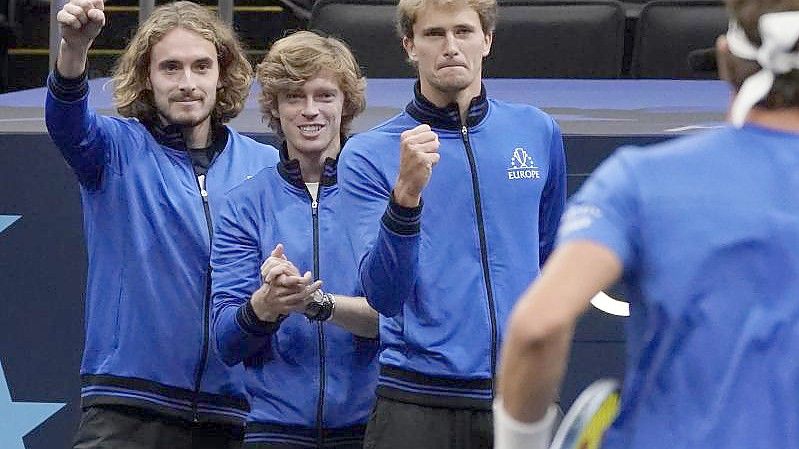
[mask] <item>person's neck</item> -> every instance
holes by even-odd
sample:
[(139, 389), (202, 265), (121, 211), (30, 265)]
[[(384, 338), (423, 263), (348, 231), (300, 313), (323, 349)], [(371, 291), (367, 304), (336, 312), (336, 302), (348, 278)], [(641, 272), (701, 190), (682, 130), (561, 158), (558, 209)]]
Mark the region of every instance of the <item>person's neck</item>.
[(747, 117), (747, 122), (767, 128), (794, 133), (799, 133), (799, 108), (765, 109), (756, 107), (751, 110)]
[(336, 159), (340, 150), (340, 146), (336, 146), (327, 149), (321, 152), (307, 154), (293, 149), (291, 145), (287, 145), (289, 159), (296, 159), (299, 163), (303, 181), (307, 183), (320, 182), (323, 171), (325, 162), (329, 158)]
[(481, 82), (476, 82), (464, 89), (453, 92), (443, 92), (427, 84), (422, 79), (420, 88), (422, 95), (429, 101), (439, 108), (443, 108), (453, 103), (457, 104), (459, 111), (459, 116), (462, 123), (466, 123), (466, 119), (470, 105), (473, 99), (480, 95), (482, 87)]
[(186, 148), (191, 149), (200, 149), (207, 148), (211, 143), (212, 136), (211, 129), (211, 120), (208, 118), (198, 125), (181, 127), (182, 132)]

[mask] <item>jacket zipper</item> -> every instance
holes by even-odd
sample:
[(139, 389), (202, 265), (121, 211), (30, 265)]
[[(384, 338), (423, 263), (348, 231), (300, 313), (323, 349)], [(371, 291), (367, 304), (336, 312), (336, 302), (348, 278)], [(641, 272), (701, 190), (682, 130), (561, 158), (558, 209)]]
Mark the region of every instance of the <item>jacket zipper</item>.
[[(206, 288), (203, 306), (203, 336), (202, 351), (195, 375), (195, 382), (194, 395), (192, 403), (193, 422), (199, 422), (199, 415), (198, 406), (202, 379), (206, 368), (209, 344), (209, 329), (210, 321), (209, 312), (211, 293), (211, 268), (209, 263), (206, 272)], [(206, 175), (197, 175), (196, 179), (203, 205), (210, 243), (212, 236), (212, 222), (208, 200), (208, 193), (206, 189)]]
[(497, 348), (497, 339), (496, 307), (495, 305), (488, 261), (486, 237), (476, 164), (474, 156), (469, 139), (467, 126), (463, 125), (461, 130), (461, 134), (470, 167), (474, 199), (481, 253), (481, 259), (483, 270), (485, 284), (487, 292), (487, 298), (491, 331), (491, 379), (492, 397), (494, 391), (496, 372)]
[[(325, 342), (323, 324), (322, 322), (317, 322), (317, 327), (319, 350), (319, 376), (320, 374), (319, 398), (317, 410), (317, 446), (321, 448), (324, 444), (323, 423), (326, 371), (325, 368)], [(311, 209), (313, 225), (313, 259), (314, 279), (319, 280), (319, 233), (318, 200), (321, 200), (322, 189), (321, 183), (316, 193), (317, 199), (311, 198)]]

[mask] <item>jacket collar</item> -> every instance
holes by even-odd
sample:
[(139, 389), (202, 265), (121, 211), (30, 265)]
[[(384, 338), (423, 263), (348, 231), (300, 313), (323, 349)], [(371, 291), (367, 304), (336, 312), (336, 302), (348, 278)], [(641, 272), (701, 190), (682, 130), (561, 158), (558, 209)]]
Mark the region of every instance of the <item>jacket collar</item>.
[[(462, 126), (458, 105), (456, 103), (452, 103), (442, 108), (437, 107), (422, 95), (420, 88), (420, 83), (417, 79), (414, 89), (414, 98), (406, 107), (406, 112), (419, 122), (428, 124), (434, 128), (453, 130), (459, 130)], [(465, 122), (467, 127), (472, 127), (478, 124), (488, 114), (488, 102), (486, 94), (485, 86), (481, 84), (481, 91), (479, 96), (473, 98), (470, 104)]]
[[(299, 161), (296, 159), (289, 159), (286, 141), (284, 141), (279, 152), (280, 156), (280, 160), (277, 167), (281, 177), (290, 184), (301, 189), (306, 189), (305, 181), (303, 180)], [(325, 161), (320, 180), (320, 186), (328, 186), (335, 185), (337, 181), (337, 159), (327, 157)], [(342, 138), (342, 149), (344, 143)]]
[[(186, 151), (187, 147), (180, 126), (173, 124), (165, 124), (160, 120), (157, 119), (144, 122), (145, 126), (159, 144), (179, 151)], [(227, 143), (228, 137), (228, 131), (226, 126), (218, 123), (212, 123), (212, 137), (209, 149), (213, 154), (220, 152), (224, 148)]]

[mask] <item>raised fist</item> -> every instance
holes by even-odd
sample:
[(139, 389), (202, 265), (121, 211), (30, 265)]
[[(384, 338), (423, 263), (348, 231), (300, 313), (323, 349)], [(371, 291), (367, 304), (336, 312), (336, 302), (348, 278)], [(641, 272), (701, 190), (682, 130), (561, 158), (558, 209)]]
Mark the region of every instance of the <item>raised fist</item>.
[(432, 131), (429, 125), (423, 124), (402, 133), (400, 137), (400, 168), (398, 178), (394, 188), (394, 198), (397, 203), (406, 207), (413, 207), (418, 206), (422, 192), (428, 183), (432, 174), (433, 166), (439, 161), (440, 157), (438, 150), (440, 144), (436, 133)]
[(60, 26), (62, 37), (67, 45), (71, 46), (77, 49), (82, 48), (88, 48), (100, 32), (105, 23), (104, 6), (103, 0), (71, 0), (57, 13), (57, 20)]

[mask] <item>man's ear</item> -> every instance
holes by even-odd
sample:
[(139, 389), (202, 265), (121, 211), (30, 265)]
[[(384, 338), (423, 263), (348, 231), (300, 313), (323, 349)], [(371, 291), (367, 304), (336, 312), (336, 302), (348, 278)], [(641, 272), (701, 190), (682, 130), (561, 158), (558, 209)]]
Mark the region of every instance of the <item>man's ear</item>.
[(407, 54), (409, 59), (414, 62), (417, 62), (417, 58), (414, 45), (412, 38), (407, 36), (403, 36), (402, 40), (402, 44)]
[(493, 40), (494, 34), (493, 30), (487, 34), (486, 33), (484, 43), (484, 47), (482, 55), (484, 58), (488, 56), (490, 52)]

